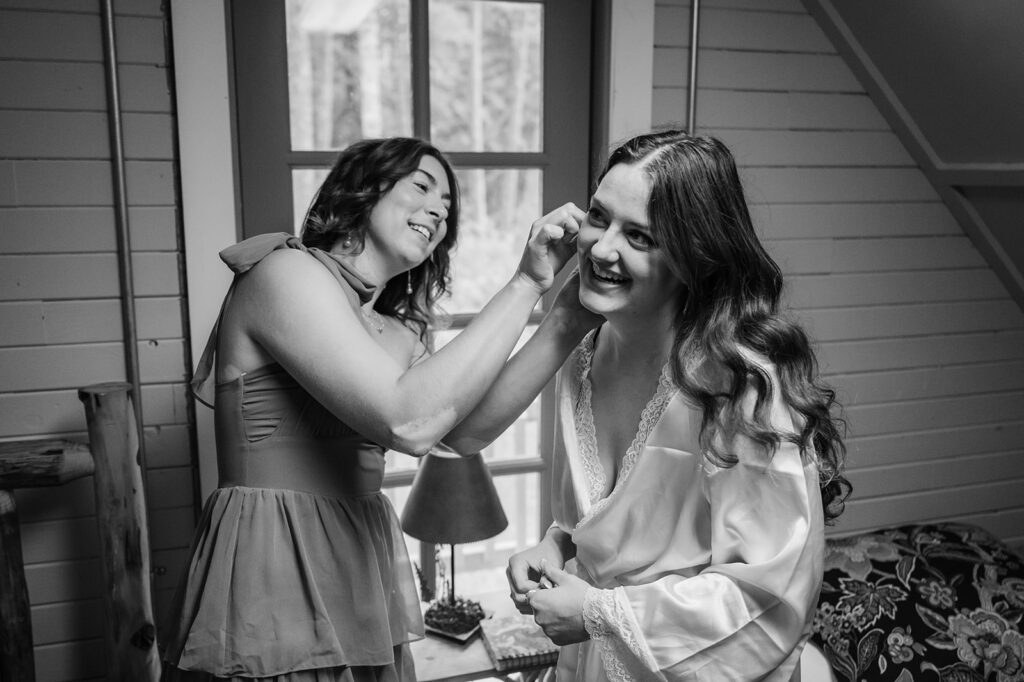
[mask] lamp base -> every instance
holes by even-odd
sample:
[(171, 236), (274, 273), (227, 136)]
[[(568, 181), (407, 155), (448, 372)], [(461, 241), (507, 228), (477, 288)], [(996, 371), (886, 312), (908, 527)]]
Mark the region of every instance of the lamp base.
[(485, 617), (483, 610), (478, 602), (462, 598), (451, 599), (447, 597), (435, 600), (427, 609), (424, 615), (424, 620), (427, 631), (442, 636), (462, 642), (468, 641), (478, 630), (480, 621)]

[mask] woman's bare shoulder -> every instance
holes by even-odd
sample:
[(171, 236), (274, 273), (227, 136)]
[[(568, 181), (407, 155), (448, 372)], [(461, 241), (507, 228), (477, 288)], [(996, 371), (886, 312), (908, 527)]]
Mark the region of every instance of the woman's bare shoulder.
[(318, 263), (314, 257), (302, 250), (290, 248), (281, 248), (270, 252), (251, 268), (248, 274), (258, 277), (267, 278), (301, 275), (307, 272), (312, 273), (319, 271), (325, 271), (324, 267)]
[(297, 303), (309, 299), (318, 300), (324, 297), (333, 298), (341, 294), (334, 278), (324, 265), (308, 253), (295, 249), (278, 249), (267, 255), (249, 271), (239, 284), (240, 293), (248, 291), (270, 304), (278, 300), (288, 303)]
[(318, 327), (325, 327), (346, 308), (352, 307), (345, 294), (329, 271), (312, 256), (296, 249), (279, 249), (267, 255), (240, 278), (224, 319), (228, 326), (261, 340), (268, 334), (294, 336), (297, 324), (306, 333), (311, 331), (306, 328), (314, 318), (319, 321)]

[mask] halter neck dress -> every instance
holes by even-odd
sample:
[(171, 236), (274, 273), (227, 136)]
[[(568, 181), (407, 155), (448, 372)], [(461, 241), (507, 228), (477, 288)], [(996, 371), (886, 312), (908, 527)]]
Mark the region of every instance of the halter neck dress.
[[(277, 364), (271, 364), (213, 386), (219, 484), (206, 503), (194, 537), (190, 561), (173, 607), (164, 658), (173, 680), (210, 679), (209, 675), (188, 675), (181, 671), (203, 671), (219, 678), (253, 678), (292, 682), (311, 680), (412, 680), (415, 674), (407, 643), (423, 637), (423, 624), (411, 565), (395, 510), (381, 491), (385, 448), (363, 437), (331, 414)], [(373, 286), (347, 264), (324, 251), (304, 247), (296, 237), (284, 233), (251, 238), (222, 251), (221, 258), (237, 274), (221, 310), (221, 317), (240, 277), (278, 247), (298, 249), (311, 255), (310, 267), (327, 267), (355, 307), (371, 298)], [(220, 317), (192, 382), (197, 398), (209, 405)]]

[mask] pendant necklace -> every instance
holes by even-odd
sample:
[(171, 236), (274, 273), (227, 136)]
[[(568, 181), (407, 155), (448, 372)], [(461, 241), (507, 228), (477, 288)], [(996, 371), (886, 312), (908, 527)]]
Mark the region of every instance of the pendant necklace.
[(372, 309), (368, 312), (360, 307), (360, 311), (369, 324), (376, 330), (378, 334), (383, 334), (384, 326), (384, 322), (382, 316), (377, 311)]

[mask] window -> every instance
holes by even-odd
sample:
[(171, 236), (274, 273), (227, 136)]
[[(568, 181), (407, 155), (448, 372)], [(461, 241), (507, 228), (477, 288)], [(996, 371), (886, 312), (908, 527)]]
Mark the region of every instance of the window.
[[(244, 235), (294, 230), (339, 149), (363, 137), (410, 135), (428, 139), (445, 152), (455, 166), (464, 201), (459, 246), (453, 258), (453, 295), (442, 304), (451, 317), (451, 328), (433, 331), (438, 347), (459, 331), (514, 272), (532, 220), (569, 199), (585, 206), (589, 191), (590, 47), (591, 2), (584, 0), (236, 0), (231, 4), (239, 151), (241, 210)], [(510, 522), (507, 530), (491, 540), (457, 547), (458, 590), (472, 592), (504, 588), (503, 566), (509, 554), (534, 543), (548, 523), (548, 469), (553, 443), (553, 387), (549, 387), (516, 423), (484, 452)], [(415, 471), (416, 459), (389, 452), (387, 491), (400, 511)], [(423, 548), (420, 564), (432, 569), (433, 548)], [(534, 323), (542, 316), (545, 300), (534, 315)]]

